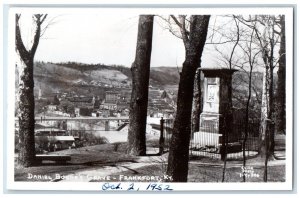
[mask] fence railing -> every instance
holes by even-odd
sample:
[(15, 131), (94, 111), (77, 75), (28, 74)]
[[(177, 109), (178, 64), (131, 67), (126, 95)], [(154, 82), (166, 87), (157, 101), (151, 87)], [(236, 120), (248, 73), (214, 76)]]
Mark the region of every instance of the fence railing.
[[(191, 133), (190, 150), (190, 156), (202, 156), (223, 159), (225, 154), (228, 159), (242, 159), (243, 155), (243, 146), (245, 135), (246, 124), (242, 121), (234, 121), (231, 127), (228, 131), (228, 136), (226, 139), (218, 130), (215, 123), (209, 123), (202, 124), (199, 132)], [(259, 123), (249, 122), (248, 125), (248, 136), (245, 145), (245, 153), (246, 157), (253, 157), (257, 155), (259, 148)], [(169, 147), (171, 139), (174, 119), (166, 119), (162, 118), (160, 121), (159, 154), (169, 151)], [(227, 142), (222, 142), (225, 140)]]
[[(41, 124), (41, 128), (47, 129), (48, 124), (49, 129), (54, 128), (66, 129), (68, 135), (76, 137), (80, 140), (86, 140), (85, 143), (94, 143), (105, 142), (107, 137), (108, 142), (112, 143), (117, 142), (123, 142), (127, 141), (127, 131), (123, 129), (129, 122), (129, 118), (112, 118), (114, 119), (106, 118), (81, 118), (71, 118), (67, 119), (61, 118), (45, 118), (36, 120), (36, 124)], [(208, 123), (202, 124), (199, 132), (191, 133), (190, 150), (190, 156), (205, 156), (215, 158), (221, 158), (222, 153), (224, 154), (223, 134), (218, 131), (215, 123)], [(239, 159), (243, 157), (243, 145), (245, 134), (245, 123), (241, 121), (237, 122), (233, 122), (232, 126), (228, 131), (228, 138), (225, 138), (227, 147), (226, 149), (227, 159)], [(174, 119), (166, 118), (161, 118), (160, 124), (156, 126), (156, 129), (160, 131), (159, 138), (155, 140), (158, 144), (158, 153), (162, 154), (169, 151), (169, 148), (173, 129)], [(260, 123), (248, 122), (248, 137), (245, 146), (245, 153), (247, 157), (258, 155), (259, 143), (259, 129)]]
[(169, 147), (171, 139), (173, 126), (174, 122), (174, 119), (167, 119), (161, 118), (160, 123), (160, 130), (159, 147), (159, 153), (161, 154), (165, 152), (169, 151)]
[[(241, 121), (237, 122), (233, 122), (230, 129), (228, 129), (228, 137), (225, 137), (225, 134), (220, 133), (215, 129), (215, 124), (207, 123), (201, 126), (200, 132), (196, 132), (191, 135), (190, 150), (190, 155), (195, 156), (204, 156), (208, 157), (224, 159), (224, 155), (226, 155), (227, 159), (241, 159), (243, 156), (243, 147), (246, 128), (245, 123)], [(245, 153), (246, 157), (250, 157), (258, 155), (259, 143), (259, 138), (258, 140), (259, 132), (259, 123), (253, 123), (249, 122), (248, 125), (248, 136), (245, 145)]]

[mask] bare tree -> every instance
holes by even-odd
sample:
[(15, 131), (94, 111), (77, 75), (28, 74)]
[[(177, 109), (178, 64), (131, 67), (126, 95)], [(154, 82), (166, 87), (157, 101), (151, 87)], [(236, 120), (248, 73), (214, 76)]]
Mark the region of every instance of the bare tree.
[(20, 150), (18, 157), (19, 164), (26, 167), (34, 165), (35, 155), (35, 151), (34, 128), (35, 123), (34, 110), (34, 80), (33, 75), (34, 57), (38, 46), (42, 31), (41, 26), (45, 20), (48, 14), (37, 14), (33, 15), (33, 21), (36, 27), (34, 34), (33, 43), (30, 49), (26, 49), (21, 36), (21, 32), (19, 22), (21, 15), (17, 13), (15, 16), (16, 36), (15, 40), (16, 50), (20, 58), (20, 60), (22, 71), (20, 71), (19, 92), (19, 111), (18, 115), (19, 123), (19, 128)]
[[(249, 121), (249, 114), (250, 104), (252, 93), (253, 88), (254, 90), (253, 79), (253, 73), (254, 67), (258, 65), (257, 61), (260, 50), (256, 45), (254, 40), (255, 40), (254, 30), (250, 28), (250, 31), (244, 29), (242, 25), (238, 23), (238, 19), (234, 15), (233, 17), (236, 27), (236, 39), (226, 37), (229, 42), (231, 39), (234, 44), (231, 52), (229, 58), (220, 50), (218, 50), (221, 54), (224, 59), (228, 62), (227, 64), (229, 68), (236, 67), (242, 72), (246, 73), (248, 79), (242, 81), (243, 84), (247, 84), (248, 92), (246, 98), (246, 104), (243, 104), (245, 109), (245, 117), (242, 118), (245, 120), (244, 131), (244, 135), (242, 147), (243, 155), (243, 166), (246, 167), (246, 152), (245, 154), (247, 139), (248, 141)], [(223, 174), (222, 181), (224, 181), (226, 166), (226, 159), (225, 157), (223, 169)], [(237, 46), (241, 50), (242, 54), (238, 55), (234, 53)], [(245, 175), (243, 175), (243, 182), (247, 181)], [(237, 61), (233, 62), (233, 56), (236, 56)], [(226, 35), (221, 35), (224, 36)], [(244, 86), (246, 85), (241, 85)]]
[(273, 155), (274, 149), (274, 136), (275, 130), (274, 125), (275, 121), (274, 100), (274, 76), (273, 78), (274, 72), (274, 60), (275, 36), (275, 16), (262, 16), (260, 20), (264, 24), (264, 30), (261, 35), (259, 31), (256, 27), (254, 29), (262, 51), (262, 58), (265, 65), (263, 84), (262, 104), (261, 119), (262, 124), (261, 131), (261, 154), (266, 156), (266, 165), (270, 155)]
[[(241, 69), (247, 73), (248, 79), (248, 94), (245, 107), (245, 120), (244, 137), (242, 146), (243, 156), (243, 166), (246, 167), (246, 144), (248, 139), (249, 131), (249, 115), (250, 103), (252, 94), (253, 86), (252, 82), (253, 80), (253, 70), (255, 66), (257, 61), (257, 57), (261, 50), (255, 49), (254, 36), (254, 30), (252, 30), (250, 35), (249, 38), (250, 38), (248, 42), (244, 42), (246, 43), (244, 45), (240, 45), (241, 50), (242, 49), (245, 59), (245, 66), (244, 64), (239, 67)], [(246, 182), (246, 177), (244, 173), (243, 176), (243, 181)]]
[[(191, 116), (193, 96), (194, 80), (196, 71), (201, 62), (201, 57), (205, 43), (210, 16), (208, 15), (192, 15), (188, 20), (185, 15), (180, 15), (177, 19), (175, 16), (171, 15), (172, 20), (176, 23), (179, 28), (180, 32), (185, 48), (185, 59), (180, 76), (177, 104), (177, 112), (175, 120), (170, 144), (170, 148), (168, 160), (167, 174), (172, 177), (167, 181), (178, 182), (186, 182), (188, 173), (189, 145), (191, 130)], [(188, 26), (185, 22), (189, 21)]]
[(255, 17), (251, 16), (247, 19), (241, 17), (240, 20), (243, 23), (254, 30), (258, 45), (261, 51), (261, 56), (264, 66), (263, 84), (261, 112), (261, 118), (260, 141), (260, 152), (261, 156), (265, 158), (264, 181), (267, 182), (268, 162), (271, 155), (272, 157), (274, 153), (275, 141), (275, 125), (274, 90), (274, 69), (277, 63), (275, 55), (276, 45), (279, 39), (277, 27), (277, 22), (276, 16), (272, 15), (256, 15)]
[[(228, 123), (227, 121), (225, 124), (225, 131), (224, 138), (226, 138), (225, 147), (225, 152), (223, 168), (222, 181), (223, 182), (225, 181), (225, 177), (227, 160), (228, 138), (229, 134), (228, 131), (232, 129), (233, 112), (232, 111), (232, 99), (230, 96), (229, 100), (230, 104), (228, 104), (229, 108), (227, 113), (226, 114), (228, 115), (224, 115), (226, 119), (227, 117), (230, 119)], [(236, 27), (236, 37), (237, 37), (235, 41), (228, 60), (229, 69), (233, 69), (233, 57), (235, 53), (236, 47), (238, 46), (240, 38), (240, 31), (239, 24), (236, 18), (234, 17), (233, 17)], [(229, 93), (232, 93), (232, 86), (230, 83), (229, 88)]]
[[(240, 29), (240, 24), (238, 20), (237, 20), (235, 16), (221, 16), (229, 18), (228, 23), (231, 26), (230, 31), (226, 31), (222, 24), (223, 31), (218, 30), (221, 28), (215, 26), (213, 27), (211, 35), (209, 36), (210, 42), (209, 44), (213, 44), (216, 52), (217, 50), (221, 62), (223, 63), (222, 66), (231, 69), (235, 68), (239, 59), (238, 54), (236, 51), (237, 47), (239, 47), (240, 37), (242, 37), (243, 33)], [(228, 109), (223, 116), (227, 119), (220, 122), (224, 122), (224, 130), (223, 137), (225, 141), (222, 146), (226, 147), (224, 149), (225, 152), (223, 158), (222, 158), (224, 162), (223, 167), (222, 178), (222, 182), (225, 182), (225, 177), (227, 161), (227, 155), (228, 145), (229, 133), (228, 131), (232, 130), (233, 113), (232, 110), (232, 101), (230, 96), (228, 107)], [(230, 83), (229, 89), (229, 93), (232, 93), (232, 86)], [(223, 39), (227, 40), (224, 43)], [(226, 50), (223, 49), (227, 46)], [(235, 26), (235, 28), (231, 27)]]
[(281, 29), (280, 36), (280, 42), (279, 57), (279, 61), (277, 75), (278, 75), (277, 88), (276, 96), (277, 100), (277, 108), (276, 131), (278, 132), (282, 132), (285, 134), (286, 121), (285, 110), (286, 94), (285, 90), (286, 70), (286, 56), (285, 35), (285, 16), (281, 15), (279, 20), (279, 24)]
[(132, 92), (131, 97), (129, 118), (128, 141), (128, 153), (135, 155), (146, 155), (146, 137), (145, 133), (146, 129), (147, 109), (148, 101), (148, 90), (149, 82), (150, 64), (152, 44), (153, 23), (154, 15), (141, 15), (139, 18), (138, 34), (137, 39), (136, 56), (131, 68), (132, 78)]
[(194, 81), (194, 93), (193, 98), (192, 115), (192, 133), (196, 132), (200, 130), (200, 115), (202, 111), (201, 88), (201, 72), (199, 68), (201, 67), (201, 66), (197, 69)]

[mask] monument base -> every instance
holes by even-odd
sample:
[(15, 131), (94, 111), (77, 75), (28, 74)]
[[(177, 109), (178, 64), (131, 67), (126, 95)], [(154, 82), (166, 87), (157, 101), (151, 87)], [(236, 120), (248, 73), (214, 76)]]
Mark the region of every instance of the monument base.
[(207, 113), (203, 112), (200, 116), (200, 130), (201, 132), (216, 133), (222, 134), (222, 133), (219, 129), (220, 124), (220, 120), (221, 114), (211, 113)]

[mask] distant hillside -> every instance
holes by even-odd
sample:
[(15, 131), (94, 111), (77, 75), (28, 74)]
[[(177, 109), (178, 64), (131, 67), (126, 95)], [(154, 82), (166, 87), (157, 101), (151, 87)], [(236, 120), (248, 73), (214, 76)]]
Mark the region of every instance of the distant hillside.
[[(77, 83), (80, 81), (85, 81), (88, 85), (90, 81), (100, 81), (104, 83), (111, 83), (111, 81), (121, 82), (125, 80), (131, 80), (131, 73), (130, 68), (122, 66), (115, 65), (109, 66), (101, 64), (95, 64), (91, 65), (71, 62), (67, 63), (56, 63), (58, 64), (50, 63), (46, 63), (36, 62), (34, 70), (34, 75), (42, 77), (54, 77), (58, 80), (66, 81), (72, 83)], [(150, 82), (154, 83), (154, 85), (177, 85), (179, 81), (179, 73), (178, 68), (174, 67), (155, 67), (151, 68), (150, 77)]]
[(158, 84), (165, 85), (178, 85), (179, 81), (179, 73), (181, 69), (182, 68), (172, 67), (153, 67), (152, 69), (151, 67), (150, 78), (154, 82)]
[[(36, 62), (34, 66), (35, 92), (36, 95), (40, 87), (42, 91), (42, 96), (53, 95), (54, 92), (61, 91), (69, 92), (73, 91), (80, 95), (96, 95), (104, 98), (105, 91), (113, 89), (116, 91), (124, 91), (131, 92), (131, 86), (132, 80), (130, 68), (117, 65), (110, 66), (102, 64), (86, 64), (70, 62), (66, 63), (54, 63)], [(157, 88), (164, 89), (166, 88), (176, 93), (179, 81), (179, 73), (182, 68), (162, 66), (164, 67), (152, 67), (150, 73), (150, 85)], [(233, 76), (233, 96), (236, 93), (247, 93), (248, 87), (248, 75), (243, 72), (236, 72)], [(262, 73), (258, 72), (253, 74), (253, 84), (258, 94), (261, 94), (262, 82)], [(277, 75), (274, 75), (275, 85), (277, 80)]]
[[(36, 62), (34, 66), (35, 89), (41, 88), (44, 93), (52, 93), (61, 90), (78, 92), (82, 94), (95, 94), (95, 92), (103, 92), (103, 90), (114, 88), (125, 89), (130, 89), (132, 81), (130, 68), (122, 66), (114, 65), (110, 66), (101, 64), (84, 64), (71, 62), (65, 63), (54, 63)], [(154, 87), (173, 86), (178, 86), (179, 78), (178, 68), (174, 67), (156, 67), (151, 69), (150, 74), (150, 85)]]

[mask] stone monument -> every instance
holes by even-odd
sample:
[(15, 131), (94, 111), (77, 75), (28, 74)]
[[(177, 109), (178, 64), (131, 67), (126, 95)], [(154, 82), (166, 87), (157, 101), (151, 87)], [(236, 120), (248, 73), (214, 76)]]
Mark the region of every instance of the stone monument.
[(218, 147), (218, 152), (222, 152), (222, 148), (220, 145), (224, 145), (224, 139), (226, 126), (227, 124), (227, 129), (231, 127), (232, 123), (232, 91), (231, 86), (232, 80), (232, 76), (234, 72), (239, 71), (234, 69), (218, 68), (200, 68), (204, 75), (204, 82), (203, 89), (204, 87), (203, 102), (203, 110), (200, 116), (200, 129), (199, 134), (201, 138), (200, 144), (202, 147), (213, 146), (217, 149)]

